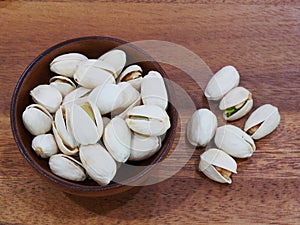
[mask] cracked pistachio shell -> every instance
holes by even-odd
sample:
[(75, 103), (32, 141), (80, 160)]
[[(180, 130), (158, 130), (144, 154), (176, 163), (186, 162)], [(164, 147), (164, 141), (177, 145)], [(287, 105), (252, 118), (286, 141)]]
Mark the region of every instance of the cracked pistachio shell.
[(137, 99), (136, 97), (136, 99), (129, 107), (119, 114), (115, 115), (117, 117), (121, 118), (125, 120), (128, 113), (133, 107), (141, 105), (141, 96), (139, 95)]
[(97, 143), (100, 139), (102, 135), (103, 131), (103, 123), (101, 115), (98, 109), (95, 104), (89, 101), (87, 101), (80, 105), (74, 104), (71, 108), (70, 106), (69, 123), (70, 129), (75, 139), (79, 144), (84, 145), (93, 144)]
[(55, 119), (53, 125), (52, 123), (52, 128), (54, 136), (56, 140), (58, 147), (60, 151), (67, 155), (76, 155), (78, 152), (78, 144), (72, 134), (70, 126), (71, 119), (70, 118), (70, 108), (65, 106), (61, 106), (57, 111), (55, 114)]
[(250, 116), (246, 122), (245, 125), (244, 130), (255, 140), (259, 139), (269, 134), (275, 130), (279, 124), (280, 122), (280, 115), (277, 107), (274, 106), (270, 104), (265, 104), (256, 109)]
[(91, 89), (88, 89), (83, 87), (79, 87), (77, 88), (66, 95), (63, 100), (62, 105), (71, 105), (75, 103), (81, 103), (87, 100), (87, 97), (88, 95), (91, 91)]
[(210, 110), (206, 109), (200, 109), (193, 113), (193, 114), (187, 125), (187, 138), (190, 143), (195, 146), (205, 146), (210, 142), (214, 135), (216, 131), (217, 125), (217, 119), (216, 117)]
[[(222, 183), (227, 183), (231, 185), (232, 181), (230, 177), (231, 173), (236, 173), (237, 165), (234, 159), (230, 156), (224, 152), (218, 149), (214, 148), (210, 149), (209, 149), (203, 153), (200, 157), (199, 170), (205, 174), (206, 176), (215, 181)], [(220, 170), (220, 168), (223, 172), (225, 169), (227, 176), (224, 176)]]
[(140, 91), (141, 87), (141, 83), (143, 78), (142, 76), (142, 72), (143, 72), (141, 67), (137, 65), (132, 65), (128, 67), (120, 74), (120, 75), (117, 80), (117, 83), (123, 82), (127, 82), (131, 84), (136, 90)]
[(126, 63), (126, 53), (123, 51), (118, 49), (114, 49), (112, 50), (107, 52), (99, 57), (99, 60), (111, 65), (115, 70), (117, 72), (113, 75), (116, 79), (123, 69)]
[(170, 127), (170, 122), (169, 117), (165, 110), (164, 111), (161, 107), (154, 105), (139, 105), (141, 106), (136, 106), (131, 109), (128, 113), (126, 118), (126, 122), (130, 129), (140, 134), (150, 136), (159, 136), (164, 134)]
[(103, 142), (108, 151), (114, 159), (118, 162), (126, 162), (128, 159), (130, 155), (131, 132), (126, 123), (123, 119), (116, 117), (115, 117), (108, 123), (104, 131)]
[(74, 75), (74, 78), (75, 82), (86, 88), (87, 88), (91, 89), (103, 84), (108, 83), (115, 83), (115, 79), (114, 77), (116, 72), (114, 68), (109, 64), (105, 63), (105, 62), (94, 59), (89, 59), (79, 65)]
[(40, 134), (44, 134), (51, 130), (51, 126), (53, 118), (46, 108), (38, 104), (32, 104), (28, 106), (27, 106), (22, 115), (22, 117), (23, 123), (25, 127), (31, 134), (35, 136)]
[(49, 162), (49, 166), (51, 171), (56, 175), (65, 179), (73, 181), (82, 181), (86, 179), (85, 171), (84, 170), (81, 163), (69, 156), (62, 154), (55, 154), (50, 157)]
[(79, 153), (80, 159), (88, 175), (96, 182), (101, 185), (105, 185), (109, 184), (111, 180), (112, 180), (116, 173), (117, 167), (116, 163), (110, 154), (99, 144), (94, 144), (92, 145), (82, 145), (81, 144)]
[(239, 128), (235, 126), (231, 125), (224, 125), (222, 126), (217, 128), (214, 140), (217, 147), (225, 152), (230, 155), (237, 158), (246, 158), (252, 156), (252, 155), (256, 148), (255, 144), (253, 140), (249, 135)]
[(229, 91), (233, 88), (238, 86), (240, 78), (239, 74), (235, 67), (231, 66), (225, 66), (216, 73), (209, 81), (206, 87), (205, 91), (205, 95), (208, 100), (219, 100)]
[(79, 64), (89, 59), (85, 56), (81, 54), (77, 53), (67, 53), (69, 54), (64, 54), (57, 57), (50, 63), (50, 70), (58, 74), (72, 78)]
[(60, 92), (55, 88), (49, 85), (46, 85), (42, 84), (44, 85), (39, 85), (30, 91), (30, 95), (31, 95), (34, 102), (43, 106), (51, 113), (55, 113), (56, 111), (59, 107), (62, 101), (62, 96)]
[(71, 79), (68, 78), (63, 76), (53, 76), (49, 81), (51, 86), (55, 88), (61, 93), (62, 97), (64, 97), (65, 96), (76, 88), (76, 86)]
[(136, 161), (138, 161), (146, 159), (152, 156), (153, 155), (160, 149), (161, 145), (161, 138), (156, 136), (146, 136), (135, 133), (132, 134), (131, 143), (131, 147), (129, 160)]
[[(224, 96), (220, 102), (219, 107), (223, 112), (223, 118), (226, 120), (231, 121), (236, 120), (242, 117), (248, 113), (252, 108), (253, 107), (253, 103), (252, 94), (246, 88), (242, 87), (236, 87), (231, 90)], [(226, 109), (231, 108), (233, 107), (238, 108), (236, 112), (231, 115), (227, 116), (226, 111)]]
[(38, 155), (43, 158), (48, 158), (58, 152), (58, 148), (55, 140), (53, 135), (51, 134), (43, 134), (36, 136), (32, 141), (32, 148), (36, 153)]
[(142, 100), (145, 105), (156, 105), (160, 107), (164, 110), (166, 110), (168, 103), (168, 96), (164, 80), (160, 73), (156, 71), (151, 71), (142, 79), (141, 88), (141, 94)]

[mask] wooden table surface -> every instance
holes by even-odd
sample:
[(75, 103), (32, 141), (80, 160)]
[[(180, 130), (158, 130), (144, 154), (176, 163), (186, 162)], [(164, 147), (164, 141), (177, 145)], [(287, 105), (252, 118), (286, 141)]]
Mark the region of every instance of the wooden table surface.
[[(0, 127), (0, 224), (201, 224), (300, 224), (300, 115), (300, 2), (295, 0), (269, 0), (265, 1), (249, 0), (177, 0), (171, 1), (157, 0), (91, 1), (25, 1), (1, 0), (0, 8)], [(265, 103), (270, 103), (279, 107), (282, 118), (280, 125), (274, 133), (257, 142), (257, 149), (253, 157), (238, 163), (238, 174), (233, 176), (233, 183), (229, 185), (215, 183), (196, 171), (202, 149), (196, 150), (186, 165), (172, 177), (158, 184), (131, 189), (127, 192), (108, 197), (96, 198), (87, 198), (69, 195), (56, 190), (36, 173), (19, 152), (13, 138), (10, 126), (10, 101), (16, 83), (27, 65), (40, 53), (51, 46), (67, 39), (93, 35), (114, 37), (128, 41), (155, 40), (167, 41), (182, 46), (199, 55), (214, 72), (226, 65), (235, 65), (241, 75), (241, 84), (253, 92), (255, 108)], [(197, 106), (201, 107), (202, 92), (197, 89), (193, 81), (179, 71), (164, 64), (166, 72), (173, 75), (171, 79), (187, 90), (195, 101)], [(184, 56), (181, 61), (188, 63)]]

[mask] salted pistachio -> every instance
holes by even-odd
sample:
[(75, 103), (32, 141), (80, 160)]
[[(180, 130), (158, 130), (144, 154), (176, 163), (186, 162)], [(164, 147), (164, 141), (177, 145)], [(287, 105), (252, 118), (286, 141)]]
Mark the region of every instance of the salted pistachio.
[(71, 131), (70, 124), (72, 120), (72, 118), (70, 118), (70, 108), (65, 106), (61, 106), (56, 112), (55, 115), (55, 119), (53, 124), (52, 125), (52, 130), (59, 149), (60, 149), (60, 151), (67, 155), (76, 155), (78, 152), (78, 148), (79, 144), (76, 141)]
[(238, 86), (240, 78), (239, 74), (235, 67), (231, 66), (225, 66), (216, 73), (213, 76), (209, 81), (206, 87), (205, 91), (205, 95), (208, 100), (219, 100), (229, 91), (233, 88)]
[(164, 110), (166, 110), (168, 103), (168, 96), (164, 80), (160, 73), (156, 71), (150, 71), (143, 79), (141, 85), (141, 94), (142, 100), (145, 105), (156, 105), (160, 107)]
[(236, 120), (242, 117), (248, 113), (251, 109), (253, 105), (253, 101), (251, 92), (245, 88), (243, 87), (236, 87), (231, 90), (224, 96), (220, 102), (219, 107), (223, 112), (223, 118), (226, 120), (231, 121)]
[(160, 149), (161, 145), (161, 138), (156, 136), (146, 136), (135, 133), (133, 133), (131, 137), (131, 142), (130, 155), (129, 160), (136, 161), (138, 161), (146, 159), (152, 156), (153, 155)]
[(53, 134), (41, 134), (37, 136), (32, 140), (32, 148), (36, 153), (38, 155), (43, 158), (48, 158), (58, 152), (58, 148), (55, 140)]
[(34, 102), (43, 106), (51, 113), (55, 113), (56, 111), (59, 107), (62, 101), (62, 96), (60, 92), (55, 88), (49, 85), (43, 84), (41, 85), (39, 85), (30, 91), (30, 95), (31, 95)]
[(89, 176), (96, 182), (101, 185), (105, 185), (109, 184), (111, 180), (112, 180), (116, 173), (117, 168), (116, 163), (110, 154), (101, 145), (97, 143), (98, 144), (88, 145), (81, 145), (80, 147), (79, 156), (84, 168)]
[(91, 91), (91, 89), (89, 89), (82, 87), (77, 87), (77, 88), (66, 95), (63, 99), (62, 105), (70, 105), (78, 103), (81, 103), (87, 100), (87, 97), (88, 95)]
[(60, 75), (66, 76), (72, 78), (79, 64), (89, 59), (87, 57), (79, 53), (67, 53), (69, 54), (64, 54), (57, 57), (53, 59), (53, 60), (50, 64), (50, 70)]
[(230, 155), (237, 158), (246, 158), (252, 156), (252, 155), (256, 148), (255, 144), (253, 140), (249, 135), (239, 128), (235, 126), (231, 125), (224, 125), (222, 126), (217, 128), (214, 140), (217, 147), (225, 152)]
[(102, 135), (103, 131), (103, 123), (101, 115), (98, 109), (95, 104), (89, 101), (87, 101), (79, 105), (75, 104), (70, 107), (70, 112), (69, 116), (70, 120), (70, 129), (75, 139), (79, 144), (84, 145), (93, 144), (97, 143), (100, 139)]
[(49, 166), (51, 171), (56, 175), (65, 179), (73, 181), (82, 181), (86, 179), (85, 171), (81, 163), (73, 158), (69, 156), (62, 154), (55, 154), (50, 157), (49, 162)]
[(91, 89), (103, 84), (110, 83), (115, 83), (115, 78), (114, 78), (116, 73), (115, 69), (109, 64), (105, 63), (105, 62), (94, 59), (90, 59), (86, 61), (85, 61), (79, 65), (74, 75), (74, 78), (75, 82), (86, 88), (87, 88)]
[(65, 96), (76, 88), (76, 86), (71, 79), (68, 78), (63, 76), (55, 76), (51, 78), (50, 77), (49, 83), (50, 81), (50, 86), (56, 88), (61, 94), (63, 98)]
[(164, 134), (170, 127), (170, 122), (169, 117), (165, 110), (164, 111), (161, 107), (154, 105), (139, 105), (141, 106), (136, 106), (134, 107), (127, 113), (126, 122), (130, 129), (140, 134), (150, 136), (159, 136)]
[(199, 170), (205, 174), (206, 176), (215, 181), (222, 183), (226, 183), (231, 184), (232, 182), (231, 177), (230, 177), (232, 173), (236, 173), (237, 165), (234, 159), (226, 153), (220, 150), (215, 148), (211, 148), (204, 152), (200, 157)]
[(22, 117), (23, 123), (26, 129), (33, 135), (45, 134), (46, 133), (51, 130), (51, 126), (53, 118), (46, 108), (38, 104), (32, 104), (28, 106), (27, 106), (22, 115)]
[(117, 162), (126, 162), (130, 155), (131, 132), (126, 123), (123, 119), (116, 117), (115, 117), (108, 123), (104, 131), (103, 140), (104, 144), (108, 151)]
[(136, 90), (140, 91), (141, 87), (142, 77), (143, 79), (142, 74), (143, 70), (142, 69), (139, 65), (130, 65), (132, 66), (128, 66), (120, 75), (117, 80), (117, 83), (122, 82), (127, 82), (131, 84)]
[(246, 122), (245, 125), (244, 130), (255, 140), (259, 139), (269, 134), (275, 130), (279, 124), (280, 122), (280, 115), (277, 107), (274, 106), (270, 104), (265, 104), (256, 109), (250, 116)]
[(123, 51), (118, 49), (114, 49), (107, 52), (99, 57), (99, 60), (109, 64), (114, 68), (116, 72), (114, 75), (115, 78), (117, 78), (123, 69), (126, 63), (126, 53)]

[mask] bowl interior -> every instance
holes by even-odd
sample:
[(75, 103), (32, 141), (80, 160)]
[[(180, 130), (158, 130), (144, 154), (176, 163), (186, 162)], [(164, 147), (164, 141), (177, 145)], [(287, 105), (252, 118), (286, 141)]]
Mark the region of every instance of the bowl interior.
[(112, 182), (106, 186), (100, 186), (90, 179), (82, 182), (71, 182), (56, 176), (50, 171), (47, 159), (40, 159), (31, 148), (31, 142), (33, 137), (25, 128), (22, 121), (22, 114), (26, 107), (33, 102), (29, 94), (30, 90), (40, 84), (48, 84), (51, 77), (56, 75), (49, 70), (49, 65), (52, 60), (59, 55), (73, 52), (77, 52), (85, 55), (89, 58), (96, 58), (108, 51), (116, 47), (125, 51), (127, 55), (127, 61), (126, 65), (137, 64), (142, 67), (145, 75), (150, 70), (155, 70), (160, 72), (162, 76), (167, 77), (165, 73), (159, 65), (148, 55), (141, 50), (132, 45), (120, 40), (103, 37), (87, 37), (70, 40), (57, 45), (47, 50), (35, 59), (27, 68), (22, 75), (17, 85), (12, 99), (11, 116), (11, 123), (15, 139), (20, 151), (33, 167), (35, 167), (40, 173), (54, 182), (60, 185), (81, 190), (95, 191), (104, 190), (120, 187), (124, 185), (130, 185), (138, 180), (144, 175), (158, 162), (165, 156), (173, 140), (177, 120), (175, 108), (169, 104), (168, 111), (171, 122), (171, 127), (167, 132), (162, 144), (160, 151), (150, 158), (139, 162), (127, 162), (127, 164), (136, 165), (136, 169), (128, 173), (121, 167), (118, 171), (116, 177), (119, 177), (120, 183)]

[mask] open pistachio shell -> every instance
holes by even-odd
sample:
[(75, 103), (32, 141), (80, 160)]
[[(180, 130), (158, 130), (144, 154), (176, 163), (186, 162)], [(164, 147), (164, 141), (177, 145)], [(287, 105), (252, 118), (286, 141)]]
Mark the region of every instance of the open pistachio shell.
[(118, 114), (114, 116), (119, 117), (123, 119), (126, 119), (126, 117), (128, 113), (133, 107), (141, 105), (141, 97), (140, 94), (130, 106), (128, 106), (128, 108), (124, 110), (124, 111), (119, 114)]
[(79, 153), (80, 159), (88, 175), (95, 181), (99, 184), (101, 185), (105, 185), (109, 184), (111, 180), (112, 180), (116, 173), (117, 168), (116, 163), (109, 153), (99, 144), (94, 144), (92, 145), (82, 145), (81, 144)]
[(244, 130), (255, 140), (259, 139), (269, 134), (275, 130), (279, 124), (280, 122), (280, 115), (277, 107), (274, 106), (270, 104), (265, 104), (256, 109), (250, 116), (247, 121), (246, 121)]
[(233, 157), (242, 158), (246, 158), (252, 156), (252, 155), (256, 148), (255, 144), (253, 140), (249, 135), (239, 128), (235, 126), (231, 125), (224, 125), (222, 126), (217, 128), (214, 140), (217, 147)]
[(220, 110), (224, 111), (223, 114), (224, 119), (230, 121), (236, 120), (242, 117), (248, 113), (251, 109), (253, 106), (253, 102), (252, 95), (248, 90), (243, 87), (236, 87), (231, 90), (224, 96), (220, 102), (219, 106)]
[(55, 76), (51, 78), (50, 77), (49, 83), (50, 81), (50, 86), (56, 88), (61, 94), (63, 98), (65, 96), (76, 88), (76, 86), (71, 79), (68, 78), (63, 76)]
[(55, 58), (50, 64), (50, 70), (58, 74), (72, 78), (79, 64), (89, 59), (85, 56), (79, 53), (69, 53), (67, 54), (61, 55)]
[(237, 165), (234, 159), (224, 152), (218, 149), (214, 148), (210, 149), (209, 149), (203, 153), (200, 157), (199, 170), (205, 174), (206, 176), (215, 181), (222, 183), (227, 183), (231, 185), (232, 181), (230, 177), (231, 173), (236, 173)]
[(80, 103), (87, 100), (87, 97), (88, 95), (91, 91), (91, 89), (89, 89), (82, 87), (77, 87), (77, 88), (66, 95), (63, 100), (62, 105), (70, 105), (78, 103)]
[(105, 63), (109, 64), (114, 68), (116, 72), (114, 75), (115, 78), (117, 78), (119, 74), (120, 74), (124, 67), (126, 63), (126, 53), (123, 51), (118, 49), (114, 49), (100, 56), (99, 59), (100, 61), (104, 61)]
[(47, 132), (51, 130), (51, 126), (53, 118), (46, 108), (38, 104), (32, 104), (28, 106), (27, 106), (22, 115), (22, 117), (23, 123), (26, 129), (33, 135), (45, 134)]
[(117, 80), (117, 83), (122, 82), (127, 82), (131, 84), (136, 90), (140, 91), (141, 87), (142, 78), (142, 72), (143, 72), (141, 67), (137, 65), (132, 65), (128, 67), (120, 74), (120, 75)]
[(145, 105), (156, 105), (160, 107), (164, 110), (166, 110), (168, 103), (168, 96), (164, 80), (160, 73), (156, 71), (150, 71), (143, 79), (141, 85), (141, 94), (142, 100)]
[(53, 135), (51, 134), (43, 134), (36, 136), (32, 141), (32, 148), (36, 153), (38, 155), (43, 158), (48, 158), (53, 155), (57, 153), (58, 151), (57, 145)]
[(194, 113), (188, 123), (187, 128), (187, 138), (190, 143), (195, 146), (205, 146), (210, 142), (214, 135), (216, 131), (217, 125), (217, 119), (216, 117), (210, 110), (206, 109), (200, 109), (195, 112)]
[(49, 166), (51, 171), (58, 176), (72, 181), (82, 181), (86, 179), (85, 171), (84, 170), (81, 163), (69, 156), (62, 154), (55, 154), (50, 157), (49, 162)]
[(225, 66), (216, 73), (210, 80), (207, 85), (204, 93), (208, 100), (219, 100), (229, 91), (233, 88), (238, 86), (240, 77), (238, 72), (235, 67), (231, 66)]
[(126, 123), (123, 119), (116, 117), (115, 117), (108, 123), (104, 131), (103, 142), (109, 152), (116, 161), (121, 162), (126, 162), (130, 155), (130, 151), (131, 133), (130, 129), (127, 127)]

